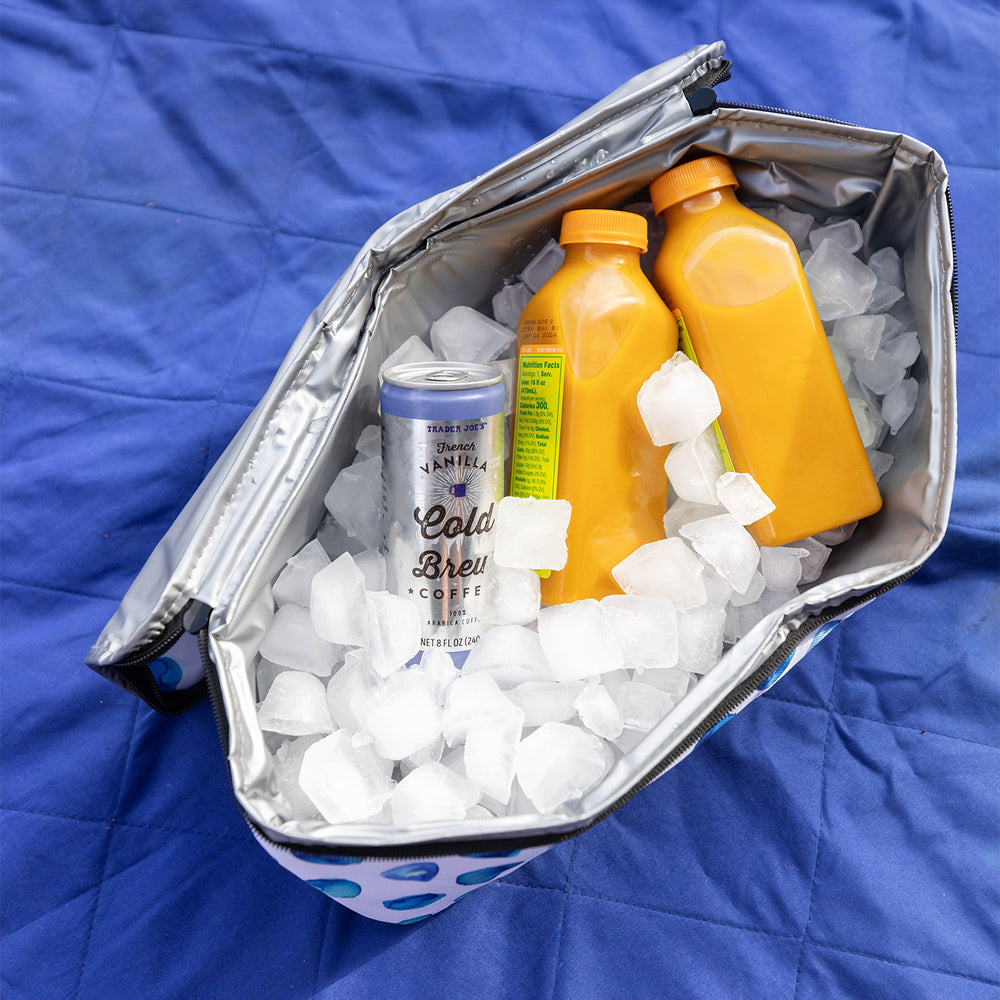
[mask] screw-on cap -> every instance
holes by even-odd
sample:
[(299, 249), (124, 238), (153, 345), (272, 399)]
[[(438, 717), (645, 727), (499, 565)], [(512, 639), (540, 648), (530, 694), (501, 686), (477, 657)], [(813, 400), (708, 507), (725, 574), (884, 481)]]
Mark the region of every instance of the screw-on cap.
[(563, 245), (588, 242), (633, 246), (644, 252), (648, 246), (647, 223), (643, 216), (631, 212), (597, 209), (584, 209), (567, 212), (563, 217), (559, 243)]
[(650, 192), (655, 212), (659, 214), (666, 208), (707, 191), (726, 186), (738, 187), (738, 182), (728, 161), (725, 157), (714, 155), (697, 159), (677, 166), (663, 174), (650, 184)]

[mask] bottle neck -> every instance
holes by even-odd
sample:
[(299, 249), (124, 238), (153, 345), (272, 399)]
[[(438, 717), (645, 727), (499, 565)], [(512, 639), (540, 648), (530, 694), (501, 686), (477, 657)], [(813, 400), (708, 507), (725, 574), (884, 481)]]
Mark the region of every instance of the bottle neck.
[(667, 207), (661, 214), (667, 220), (671, 215), (686, 214), (694, 214), (711, 210), (718, 207), (739, 205), (734, 189), (730, 184), (702, 192)]
[(593, 243), (571, 243), (566, 246), (566, 264), (579, 263), (594, 266), (611, 266), (628, 267), (633, 265), (639, 267), (640, 248), (623, 245), (591, 242)]

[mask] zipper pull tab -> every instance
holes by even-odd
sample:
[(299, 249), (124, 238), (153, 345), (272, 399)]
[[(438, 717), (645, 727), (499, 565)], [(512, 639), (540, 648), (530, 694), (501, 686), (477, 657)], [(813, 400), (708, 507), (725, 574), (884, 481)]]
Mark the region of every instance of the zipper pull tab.
[(191, 634), (197, 634), (206, 626), (213, 609), (208, 605), (192, 599), (183, 612), (183, 622), (184, 630)]
[(691, 93), (685, 95), (694, 116), (706, 114), (716, 110), (718, 103), (717, 96), (713, 88), (709, 87), (700, 87)]

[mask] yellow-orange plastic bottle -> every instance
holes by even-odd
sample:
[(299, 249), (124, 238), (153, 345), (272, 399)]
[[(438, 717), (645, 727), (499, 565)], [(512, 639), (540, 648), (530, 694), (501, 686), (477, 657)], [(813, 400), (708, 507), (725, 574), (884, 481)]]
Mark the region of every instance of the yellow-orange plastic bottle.
[(635, 397), (644, 381), (676, 352), (678, 336), (676, 321), (640, 268), (639, 257), (647, 248), (646, 220), (638, 214), (598, 209), (570, 211), (563, 218), (559, 242), (567, 249), (563, 266), (530, 300), (519, 321), (517, 351), (518, 366), (510, 493), (514, 496), (569, 500), (572, 510), (567, 539), (569, 557), (564, 568), (542, 576), (542, 601), (553, 604), (620, 593), (610, 570), (639, 546), (662, 536), (668, 486), (663, 464), (668, 449), (654, 446), (641, 420)]
[(738, 183), (726, 158), (710, 155), (676, 166), (649, 186), (655, 210), (665, 218), (666, 235), (654, 266), (654, 284), (671, 306), (680, 310), (700, 366), (716, 385), (722, 407), (719, 423), (736, 471), (750, 473), (777, 507), (772, 513), (747, 527), (759, 545), (780, 545), (857, 520), (879, 510), (882, 500), (795, 247), (783, 230), (741, 204), (734, 193)]

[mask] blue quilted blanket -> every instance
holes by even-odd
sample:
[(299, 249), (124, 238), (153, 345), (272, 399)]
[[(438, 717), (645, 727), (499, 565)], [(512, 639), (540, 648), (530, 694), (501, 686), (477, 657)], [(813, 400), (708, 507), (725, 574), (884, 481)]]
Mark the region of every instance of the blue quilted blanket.
[[(2, 976), (4, 1000), (52, 998), (665, 998), (997, 998), (1000, 683), (998, 620), (998, 11), (992, 0), (838, 0), (829, 3), (607, 0), (486, 3), (235, 0), (18, 0), (2, 4), (2, 675)], [(735, 66), (724, 99), (804, 111), (913, 135), (939, 150), (950, 170), (959, 273), (959, 456), (951, 523), (944, 543), (918, 575), (855, 614), (738, 718), (604, 822), (422, 924), (402, 929), (357, 917), (277, 866), (255, 843), (232, 797), (209, 705), (166, 719), (83, 666), (87, 651), (148, 555), (263, 392), (301, 324), (374, 229), (403, 208), (479, 174), (557, 128), (640, 70), (721, 37)]]

